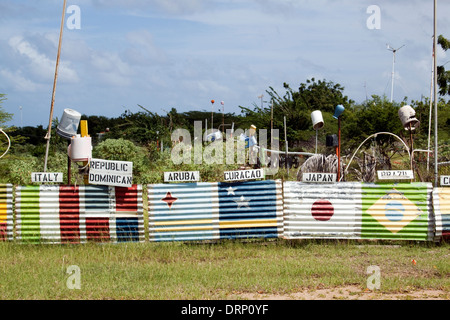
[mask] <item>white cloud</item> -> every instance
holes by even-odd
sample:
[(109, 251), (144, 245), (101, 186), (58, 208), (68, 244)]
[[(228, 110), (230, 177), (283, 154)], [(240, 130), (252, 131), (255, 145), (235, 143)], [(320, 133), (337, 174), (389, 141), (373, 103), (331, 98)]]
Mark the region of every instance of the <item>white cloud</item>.
[[(26, 59), (21, 59), (23, 67), (21, 68), (26, 68), (30, 70), (36, 79), (43, 81), (46, 81), (54, 78), (56, 63), (56, 58), (53, 60), (49, 58), (21, 36), (15, 36), (10, 38), (8, 43), (12, 49)], [(78, 77), (77, 72), (69, 67), (67, 63), (60, 63), (58, 70), (58, 76), (64, 81), (71, 83), (78, 81)]]

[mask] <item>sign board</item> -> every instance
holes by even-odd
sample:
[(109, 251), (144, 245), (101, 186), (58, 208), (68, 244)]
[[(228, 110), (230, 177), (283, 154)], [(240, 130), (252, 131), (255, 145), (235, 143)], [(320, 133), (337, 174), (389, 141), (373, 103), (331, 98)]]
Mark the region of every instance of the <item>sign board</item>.
[(52, 182), (61, 183), (63, 182), (63, 173), (59, 173), (37, 172), (32, 172), (31, 177), (31, 181), (34, 183), (48, 183)]
[(102, 185), (114, 186), (123, 187), (132, 187), (132, 182), (133, 162), (121, 161), (108, 160), (96, 159), (92, 159), (90, 163), (89, 174), (89, 184)]
[(256, 169), (252, 170), (246, 170), (228, 171), (224, 172), (224, 180), (227, 181), (251, 180), (258, 179), (263, 179), (265, 175), (264, 170), (265, 169)]
[(379, 170), (381, 171), (377, 171), (378, 177), (378, 179), (383, 180), (387, 180), (408, 179), (414, 179), (414, 175), (412, 170)]
[(325, 183), (332, 183), (336, 182), (337, 178), (337, 174), (335, 173), (303, 173), (302, 176), (302, 182), (306, 182)]
[(196, 182), (200, 180), (200, 175), (199, 171), (188, 171), (184, 172), (164, 172), (164, 181), (167, 182)]
[(450, 186), (450, 176), (440, 176), (440, 185), (443, 186)]

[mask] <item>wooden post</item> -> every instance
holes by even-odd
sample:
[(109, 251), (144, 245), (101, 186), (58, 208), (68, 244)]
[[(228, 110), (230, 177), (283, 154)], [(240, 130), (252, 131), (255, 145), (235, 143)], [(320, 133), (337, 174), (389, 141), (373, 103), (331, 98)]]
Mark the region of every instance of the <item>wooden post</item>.
[(44, 172), (48, 171), (47, 170), (47, 165), (49, 149), (50, 140), (51, 136), (52, 122), (54, 106), (55, 95), (59, 64), (61, 48), (62, 37), (65, 17), (66, 5), (66, 0), (64, 0), (62, 17), (60, 29), (60, 33), (58, 49), (55, 71), (54, 79), (52, 96), (50, 113), (48, 131), (45, 137), (47, 141), (46, 148), (45, 160), (44, 165)]

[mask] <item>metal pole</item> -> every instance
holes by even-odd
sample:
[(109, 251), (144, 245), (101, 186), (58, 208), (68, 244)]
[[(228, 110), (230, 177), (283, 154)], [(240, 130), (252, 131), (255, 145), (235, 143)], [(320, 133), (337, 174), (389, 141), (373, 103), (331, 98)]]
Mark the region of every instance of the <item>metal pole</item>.
[(286, 116), (284, 116), (284, 124), (285, 142), (285, 167), (287, 170), (287, 174), (289, 175), (288, 155), (288, 142), (287, 137), (286, 120)]
[[(428, 137), (428, 141), (427, 150), (431, 149), (430, 148), (431, 129), (432, 117), (433, 96), (433, 90), (434, 84), (433, 86), (434, 80), (434, 58), (435, 60), (434, 54), (434, 50), (433, 48), (432, 60), (432, 72), (430, 90), (430, 97), (429, 116), (429, 122)], [(427, 156), (427, 172), (429, 172), (429, 167), (430, 153), (428, 153)], [(433, 47), (434, 47), (434, 41), (433, 43)]]
[(396, 50), (393, 50), (393, 61), (392, 76), (391, 93), (391, 97), (390, 101), (392, 104), (393, 100), (393, 95), (394, 85), (395, 69), (395, 56)]
[(46, 141), (47, 139), (46, 150), (44, 168), (44, 172), (48, 171), (47, 170), (47, 165), (49, 149), (50, 140), (51, 136), (52, 122), (54, 106), (56, 86), (57, 80), (59, 63), (60, 57), (62, 38), (64, 24), (65, 16), (66, 4), (66, 0), (64, 0), (62, 16), (60, 30), (60, 32), (58, 50), (55, 69), (55, 74), (54, 79), (52, 96), (50, 113), (48, 131), (45, 137)]
[(337, 181), (340, 182), (340, 171), (341, 167), (340, 162), (341, 144), (341, 120), (339, 116), (338, 118), (338, 170)]
[(434, 89), (433, 87), (434, 93), (434, 117), (435, 125), (434, 123), (435, 135), (435, 152), (434, 156), (435, 158), (435, 187), (438, 187), (438, 119), (437, 87), (437, 61), (436, 57), (437, 39), (437, 23), (436, 19), (437, 11), (437, 0), (434, 0), (434, 43), (433, 47), (434, 53), (434, 62), (433, 60), (434, 68)]

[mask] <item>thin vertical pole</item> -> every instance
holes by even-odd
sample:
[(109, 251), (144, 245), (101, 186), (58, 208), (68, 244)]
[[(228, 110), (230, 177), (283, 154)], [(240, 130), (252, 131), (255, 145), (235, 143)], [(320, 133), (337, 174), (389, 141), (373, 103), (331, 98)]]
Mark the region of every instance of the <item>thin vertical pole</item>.
[(47, 163), (48, 159), (49, 147), (51, 135), (52, 123), (54, 106), (56, 86), (57, 81), (58, 71), (60, 56), (62, 39), (66, 7), (66, 0), (64, 0), (62, 16), (60, 30), (59, 42), (56, 62), (54, 79), (52, 95), (50, 114), (49, 121), (48, 131), (45, 137), (47, 141), (45, 159), (44, 168), (44, 172), (48, 171), (47, 170)]
[(287, 174), (289, 175), (288, 155), (288, 142), (287, 135), (286, 120), (286, 116), (284, 116), (284, 124), (285, 142), (285, 167), (287, 170)]
[(339, 116), (338, 118), (338, 172), (337, 181), (340, 182), (340, 171), (341, 167), (340, 163), (341, 144), (341, 120)]
[[(433, 98), (433, 92), (434, 84), (433, 86), (434, 80), (434, 58), (435, 60), (434, 54), (434, 50), (433, 48), (432, 60), (432, 70), (431, 75), (432, 73), (431, 79), (430, 92), (430, 96), (429, 115), (429, 122), (428, 137), (428, 141), (427, 150), (430, 150), (431, 129), (432, 120)], [(430, 152), (428, 152), (427, 155), (427, 173), (429, 172)], [(434, 40), (433, 42), (433, 46), (434, 48)]]
[(437, 104), (438, 106), (437, 99), (437, 61), (436, 57), (437, 39), (437, 23), (436, 19), (437, 11), (437, 0), (434, 0), (434, 44), (433, 48), (434, 52), (434, 58), (433, 62), (434, 66), (434, 89), (433, 87), (434, 93), (434, 118), (435, 124), (434, 122), (435, 136), (435, 155), (434, 153), (435, 159), (435, 187), (438, 187), (438, 111)]

